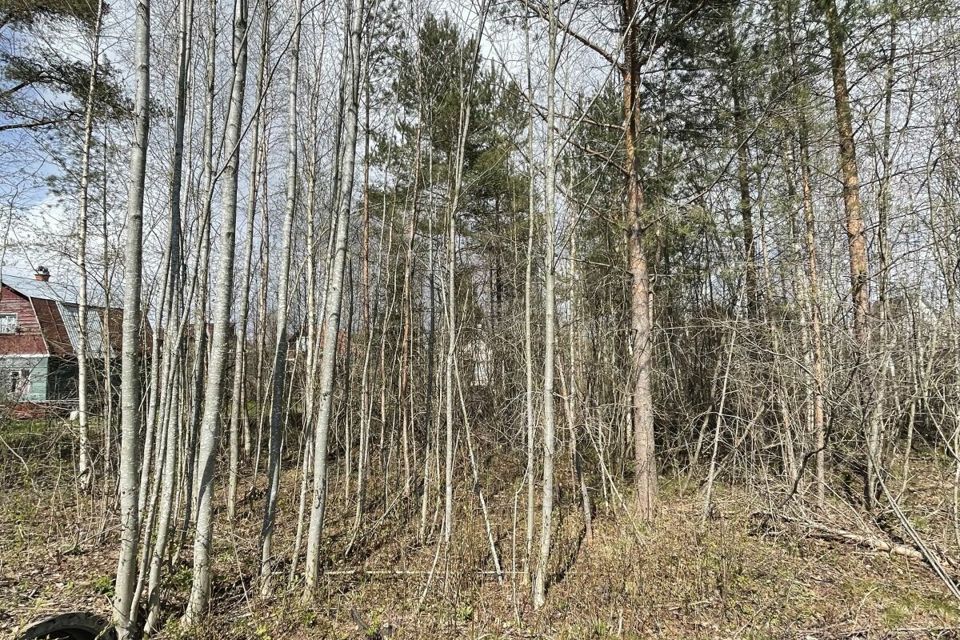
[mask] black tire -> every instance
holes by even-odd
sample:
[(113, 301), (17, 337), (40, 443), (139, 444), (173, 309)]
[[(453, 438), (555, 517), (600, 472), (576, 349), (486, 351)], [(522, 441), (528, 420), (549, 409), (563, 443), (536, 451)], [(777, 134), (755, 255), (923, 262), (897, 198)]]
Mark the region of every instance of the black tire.
[(116, 640), (116, 634), (114, 629), (106, 619), (96, 614), (83, 612), (71, 612), (52, 616), (32, 625), (20, 636), (20, 640)]

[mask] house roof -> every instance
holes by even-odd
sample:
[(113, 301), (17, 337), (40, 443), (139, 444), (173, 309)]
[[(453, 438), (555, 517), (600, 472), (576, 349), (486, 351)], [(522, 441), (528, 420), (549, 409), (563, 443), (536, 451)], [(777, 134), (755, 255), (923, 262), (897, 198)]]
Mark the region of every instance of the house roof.
[[(119, 355), (121, 332), (119, 326), (122, 322), (122, 312), (114, 309), (108, 311), (98, 307), (96, 308), (90, 307), (86, 315), (86, 337), (88, 345), (88, 351), (102, 358), (104, 330), (104, 315), (109, 315), (111, 334), (113, 344), (109, 356), (114, 357)], [(80, 337), (80, 329), (79, 306), (71, 304), (60, 304), (60, 311), (64, 326), (75, 353), (79, 345)]]
[[(4, 274), (0, 278), (3, 285), (32, 300), (40, 324), (42, 335), (52, 355), (73, 356), (79, 352), (80, 340), (79, 296), (75, 287), (59, 283), (12, 275)], [(94, 305), (88, 305), (86, 319), (87, 353), (96, 357), (116, 357), (120, 350), (120, 332), (117, 327), (123, 311), (116, 309), (107, 310)], [(105, 316), (111, 330), (111, 346), (105, 351), (103, 341)]]
[(63, 303), (78, 304), (79, 300), (79, 288), (74, 286), (55, 282), (37, 280), (33, 277), (27, 277), (3, 274), (2, 283), (30, 298), (50, 300)]

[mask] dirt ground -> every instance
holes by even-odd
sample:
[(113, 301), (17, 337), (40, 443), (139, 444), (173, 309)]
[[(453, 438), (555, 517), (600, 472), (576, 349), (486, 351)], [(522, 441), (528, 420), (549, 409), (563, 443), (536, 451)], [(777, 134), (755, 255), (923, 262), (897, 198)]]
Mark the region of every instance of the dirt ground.
[[(272, 598), (258, 597), (255, 582), (262, 494), (248, 476), (237, 520), (231, 524), (218, 512), (213, 605), (208, 620), (188, 633), (178, 626), (190, 580), (190, 541), (179, 554), (164, 596), (167, 621), (159, 637), (288, 639), (355, 638), (960, 638), (960, 605), (923, 561), (814, 537), (799, 523), (762, 524), (756, 514), (770, 511), (779, 494), (769, 488), (720, 485), (711, 517), (702, 526), (703, 491), (696, 481), (664, 476), (660, 510), (653, 528), (634, 524), (615, 495), (606, 502), (597, 487), (593, 538), (587, 540), (574, 493), (562, 486), (547, 606), (534, 612), (523, 577), (524, 499), (519, 470), (491, 457), (483, 467), (497, 470), (482, 482), (504, 575), (501, 583), (495, 573), (479, 502), (465, 476), (460, 483), (453, 541), (449, 552), (438, 551), (439, 501), (430, 496), (431, 533), (419, 544), (420, 504), (383, 491), (382, 475), (373, 473), (365, 517), (352, 547), (354, 507), (348, 503), (342, 473), (334, 473), (324, 543), (325, 573), (317, 600), (303, 604), (299, 585), (288, 588), (289, 564), (278, 565)], [(72, 445), (66, 426), (1, 432), (0, 467), (0, 637), (12, 637), (24, 624), (50, 613), (81, 610), (108, 613), (116, 561), (117, 535), (115, 515), (104, 516), (104, 501), (78, 493), (73, 482)], [(927, 460), (901, 501), (915, 528), (945, 557), (960, 557), (952, 526), (952, 477), (948, 464)], [(295, 531), (297, 473), (287, 472), (275, 548), (289, 555)], [(869, 529), (838, 502), (826, 514), (791, 506), (791, 514), (895, 539), (898, 532)]]

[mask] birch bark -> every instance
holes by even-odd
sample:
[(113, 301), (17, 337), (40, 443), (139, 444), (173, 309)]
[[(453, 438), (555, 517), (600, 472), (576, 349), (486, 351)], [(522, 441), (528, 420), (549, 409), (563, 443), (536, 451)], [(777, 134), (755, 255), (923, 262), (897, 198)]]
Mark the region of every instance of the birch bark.
[(236, 0), (234, 20), (234, 60), (231, 99), (228, 115), (225, 145), (228, 158), (223, 174), (224, 182), (222, 201), (223, 208), (221, 226), (222, 244), (218, 268), (216, 305), (213, 318), (213, 331), (210, 360), (204, 394), (198, 460), (199, 482), (197, 488), (197, 520), (194, 544), (193, 578), (190, 595), (184, 619), (187, 626), (194, 624), (207, 611), (211, 582), (210, 558), (212, 546), (213, 522), (213, 482), (220, 423), (220, 406), (223, 399), (225, 363), (229, 350), (230, 319), (233, 287), (239, 153), (247, 64), (247, 0)]
[(135, 47), (137, 84), (134, 107), (134, 137), (130, 159), (130, 182), (127, 212), (127, 229), (125, 245), (124, 310), (122, 327), (121, 420), (121, 445), (119, 478), (121, 539), (113, 604), (113, 620), (120, 640), (127, 640), (135, 635), (131, 614), (136, 605), (135, 591), (139, 529), (138, 487), (140, 455), (139, 433), (141, 418), (140, 350), (142, 249), (143, 217), (146, 165), (150, 120), (150, 0), (138, 0), (136, 10), (136, 43)]

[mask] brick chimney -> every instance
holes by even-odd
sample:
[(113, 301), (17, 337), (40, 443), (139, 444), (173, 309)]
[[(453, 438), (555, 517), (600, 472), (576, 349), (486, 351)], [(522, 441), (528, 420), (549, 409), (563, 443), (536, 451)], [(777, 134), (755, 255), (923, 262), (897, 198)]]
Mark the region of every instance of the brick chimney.
[(49, 281), (50, 277), (50, 272), (46, 267), (42, 266), (38, 266), (35, 273), (35, 280), (45, 282)]

